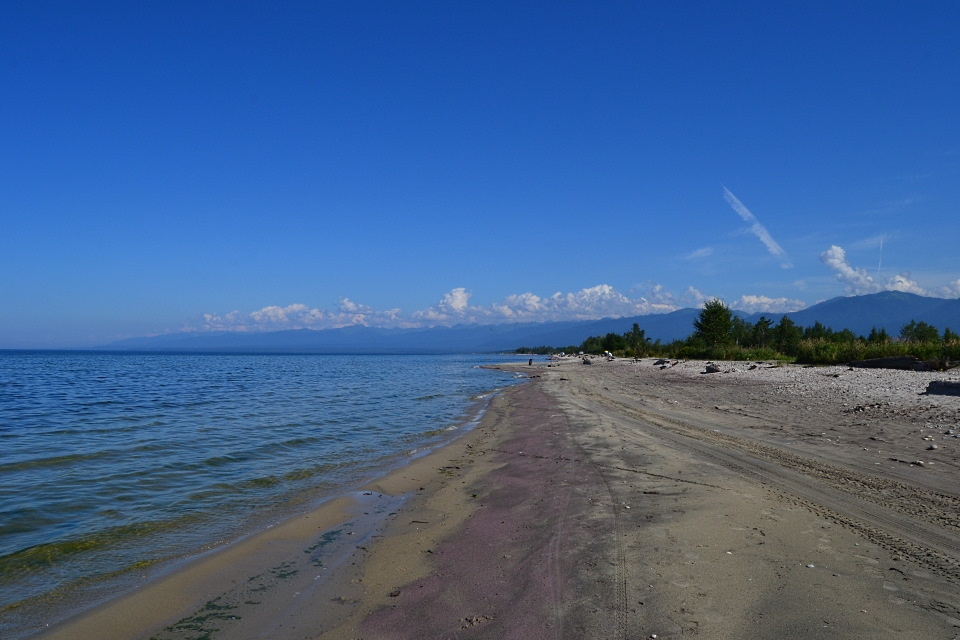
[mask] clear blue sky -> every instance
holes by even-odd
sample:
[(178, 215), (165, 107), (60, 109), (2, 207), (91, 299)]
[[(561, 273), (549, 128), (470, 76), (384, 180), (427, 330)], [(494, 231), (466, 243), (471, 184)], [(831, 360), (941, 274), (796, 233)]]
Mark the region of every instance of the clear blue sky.
[(321, 328), (357, 323), (391, 326), (622, 316), (696, 306), (714, 295), (743, 310), (792, 311), (828, 298), (895, 288), (941, 297), (960, 297), (960, 3), (954, 2), (88, 2), (3, 2), (0, 23), (0, 348), (91, 346), (129, 337), (183, 330)]

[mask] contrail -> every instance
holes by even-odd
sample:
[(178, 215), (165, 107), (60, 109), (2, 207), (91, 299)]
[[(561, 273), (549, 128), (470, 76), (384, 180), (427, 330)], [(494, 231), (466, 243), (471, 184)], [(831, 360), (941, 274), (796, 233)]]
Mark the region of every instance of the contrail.
[(880, 277), (880, 273), (882, 262), (882, 254), (883, 242), (883, 238), (881, 235), (880, 242), (880, 255), (878, 263), (877, 277), (878, 281)]
[(750, 231), (761, 240), (771, 254), (780, 258), (782, 268), (790, 268), (793, 266), (789, 261), (785, 252), (776, 241), (772, 238), (767, 230), (745, 206), (724, 186), (724, 197), (734, 210), (743, 220), (751, 225)]

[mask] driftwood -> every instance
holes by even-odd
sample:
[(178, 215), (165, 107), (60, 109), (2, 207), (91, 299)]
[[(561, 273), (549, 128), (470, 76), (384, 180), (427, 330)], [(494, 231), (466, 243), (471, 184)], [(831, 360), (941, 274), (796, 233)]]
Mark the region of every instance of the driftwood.
[(944, 381), (933, 381), (929, 382), (925, 393), (932, 395), (960, 395), (960, 382), (956, 381)]
[(890, 356), (886, 357), (850, 362), (849, 366), (860, 368), (877, 368), (922, 371), (934, 371), (941, 369), (941, 364), (938, 359), (922, 360), (913, 356)]

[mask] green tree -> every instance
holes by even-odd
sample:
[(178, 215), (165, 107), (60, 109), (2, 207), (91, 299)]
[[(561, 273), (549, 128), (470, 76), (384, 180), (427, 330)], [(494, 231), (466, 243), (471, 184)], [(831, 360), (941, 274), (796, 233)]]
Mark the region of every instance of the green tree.
[(721, 299), (715, 298), (706, 302), (694, 323), (695, 337), (699, 338), (710, 348), (725, 346), (732, 342), (732, 312)]
[(763, 349), (766, 345), (771, 333), (771, 329), (772, 321), (762, 316), (753, 327), (752, 336), (752, 344)]
[(731, 338), (734, 344), (745, 347), (750, 346), (752, 342), (754, 326), (739, 316), (732, 316), (731, 321)]
[(948, 344), (954, 342), (960, 341), (960, 335), (954, 332), (949, 328), (945, 328), (942, 339), (943, 343)]
[(626, 350), (627, 344), (626, 339), (621, 335), (610, 332), (603, 337), (601, 343), (601, 350), (613, 352)]
[(638, 323), (634, 323), (630, 331), (623, 335), (625, 339), (629, 349), (635, 357), (641, 357), (647, 354), (650, 341), (645, 335), (645, 330), (641, 329)]
[(601, 338), (598, 336), (590, 336), (581, 344), (578, 350), (583, 352), (596, 354), (601, 352)]
[(829, 338), (831, 342), (842, 344), (847, 343), (847, 344), (855, 342), (857, 338), (856, 334), (854, 334), (852, 330), (846, 328), (838, 332), (832, 332)]
[(908, 342), (939, 342), (940, 338), (939, 331), (933, 326), (923, 321), (919, 322), (912, 320), (901, 328), (900, 335), (901, 339)]
[(882, 344), (890, 342), (890, 336), (884, 328), (878, 330), (873, 326), (866, 340), (871, 344)]
[(816, 320), (815, 324), (804, 329), (804, 339), (812, 340), (825, 339), (829, 339), (833, 333), (832, 329), (826, 327), (820, 322)]
[(796, 355), (798, 346), (803, 336), (803, 330), (798, 326), (785, 314), (773, 331), (776, 350), (783, 354), (792, 356)]

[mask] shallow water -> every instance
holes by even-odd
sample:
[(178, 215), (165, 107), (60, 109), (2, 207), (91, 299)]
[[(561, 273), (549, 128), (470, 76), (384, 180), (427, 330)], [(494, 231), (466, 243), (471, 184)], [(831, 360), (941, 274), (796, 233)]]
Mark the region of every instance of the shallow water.
[(0, 352), (0, 613), (18, 608), (16, 603), (105, 581), (134, 569), (177, 558), (241, 534), (276, 517), (347, 490), (454, 436), (479, 410), (479, 399), (519, 380), (514, 374), (478, 368), (483, 364), (520, 359), (508, 356), (199, 355), (68, 352)]

